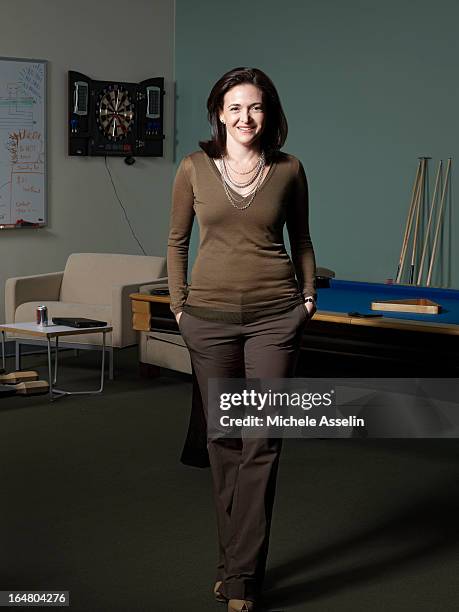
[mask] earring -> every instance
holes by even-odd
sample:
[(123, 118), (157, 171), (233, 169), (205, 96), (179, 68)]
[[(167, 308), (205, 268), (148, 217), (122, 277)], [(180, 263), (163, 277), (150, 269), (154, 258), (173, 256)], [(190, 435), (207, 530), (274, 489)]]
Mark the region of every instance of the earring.
[(221, 123), (225, 125), (225, 121), (222, 119), (220, 119)]

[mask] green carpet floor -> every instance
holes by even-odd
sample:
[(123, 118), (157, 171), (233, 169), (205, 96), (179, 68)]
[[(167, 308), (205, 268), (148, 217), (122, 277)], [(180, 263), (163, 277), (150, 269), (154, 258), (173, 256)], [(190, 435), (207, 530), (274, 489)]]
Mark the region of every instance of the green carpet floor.
[[(226, 607), (213, 602), (211, 592), (217, 548), (209, 471), (181, 466), (179, 458), (188, 420), (191, 385), (189, 377), (165, 370), (161, 378), (147, 380), (138, 376), (135, 348), (116, 354), (115, 380), (108, 383), (102, 396), (69, 397), (50, 404), (47, 396), (2, 398), (0, 408), (0, 590), (70, 590), (71, 611), (103, 612), (226, 612)], [(267, 609), (313, 612), (452, 612), (459, 609), (459, 444), (454, 440), (359, 441), (355, 440), (286, 440), (281, 461), (266, 585)], [(97, 354), (66, 352), (62, 358), (62, 383), (77, 389), (97, 382)], [(22, 368), (46, 370), (43, 356), (26, 356)]]

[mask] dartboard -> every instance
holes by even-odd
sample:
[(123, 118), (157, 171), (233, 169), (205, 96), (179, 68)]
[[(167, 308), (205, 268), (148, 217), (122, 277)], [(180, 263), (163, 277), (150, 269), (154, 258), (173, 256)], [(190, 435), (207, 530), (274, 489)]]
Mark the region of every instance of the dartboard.
[(124, 139), (134, 124), (134, 106), (129, 96), (129, 92), (116, 84), (112, 84), (105, 88), (100, 92), (96, 111), (98, 127), (107, 139), (114, 141)]

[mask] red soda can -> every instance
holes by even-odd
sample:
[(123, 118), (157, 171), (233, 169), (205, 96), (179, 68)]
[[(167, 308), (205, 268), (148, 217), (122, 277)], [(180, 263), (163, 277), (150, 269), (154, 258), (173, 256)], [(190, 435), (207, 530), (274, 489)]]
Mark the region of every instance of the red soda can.
[(36, 312), (36, 321), (37, 325), (47, 326), (48, 324), (48, 311), (47, 306), (43, 305), (41, 305), (37, 307)]

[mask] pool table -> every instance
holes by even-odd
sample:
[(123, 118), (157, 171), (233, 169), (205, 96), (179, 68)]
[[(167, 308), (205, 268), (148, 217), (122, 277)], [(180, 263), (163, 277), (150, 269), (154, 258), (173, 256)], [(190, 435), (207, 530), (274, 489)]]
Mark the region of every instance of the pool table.
[[(318, 289), (318, 310), (313, 319), (307, 326), (303, 340), (303, 348), (307, 359), (302, 358), (302, 370), (310, 375), (329, 376), (349, 375), (366, 376), (459, 376), (459, 290), (338, 280), (330, 279), (330, 286)], [(442, 306), (439, 314), (434, 315), (375, 311), (371, 311), (371, 302), (405, 299), (427, 298)], [(349, 312), (357, 312), (364, 315), (379, 314), (383, 316), (369, 318), (350, 316)]]

